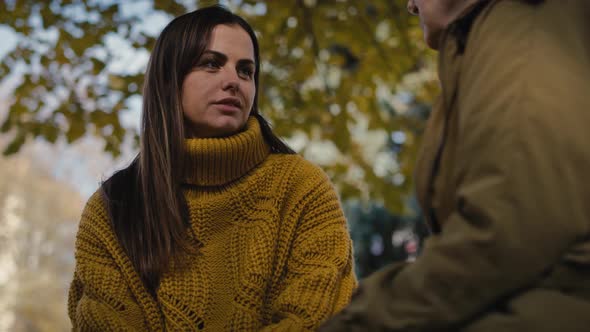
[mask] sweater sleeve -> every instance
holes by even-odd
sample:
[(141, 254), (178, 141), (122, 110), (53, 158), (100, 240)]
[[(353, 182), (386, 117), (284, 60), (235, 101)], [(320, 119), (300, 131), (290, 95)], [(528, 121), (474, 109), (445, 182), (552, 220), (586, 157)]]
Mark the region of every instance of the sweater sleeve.
[(291, 331), (314, 330), (324, 321), (348, 304), (352, 293), (357, 284), (353, 269), (352, 244), (339, 200), (325, 173), (316, 168), (314, 172), (315, 184), (303, 198), (303, 206), (291, 253), (287, 263), (286, 278), (280, 292), (272, 305), (274, 324), (266, 327), (263, 331)]
[(142, 310), (136, 301), (129, 288), (122, 272), (108, 247), (109, 247), (109, 237), (105, 235), (112, 231), (108, 226), (108, 220), (99, 193), (95, 193), (89, 200), (83, 212), (75, 244), (75, 256), (76, 262), (73, 280), (70, 286), (68, 300), (68, 312), (74, 331), (147, 331), (148, 329)]

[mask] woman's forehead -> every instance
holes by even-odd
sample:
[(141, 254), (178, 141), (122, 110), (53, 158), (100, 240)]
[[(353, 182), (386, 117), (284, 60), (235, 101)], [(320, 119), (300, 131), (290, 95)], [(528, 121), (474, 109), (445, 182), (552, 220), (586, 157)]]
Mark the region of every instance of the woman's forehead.
[(222, 53), (229, 57), (230, 55), (242, 59), (248, 59), (254, 61), (254, 48), (252, 40), (249, 34), (239, 25), (227, 25), (223, 24), (221, 25), (217, 25), (212, 31), (207, 49), (216, 52)]

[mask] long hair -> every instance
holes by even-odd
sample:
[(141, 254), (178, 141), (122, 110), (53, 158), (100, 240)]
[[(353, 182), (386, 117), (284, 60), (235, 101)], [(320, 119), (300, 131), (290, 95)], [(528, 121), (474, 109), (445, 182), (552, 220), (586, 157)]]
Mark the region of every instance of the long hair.
[(254, 78), (256, 89), (251, 114), (258, 119), (264, 139), (269, 144), (272, 153), (296, 153), (273, 133), (269, 124), (258, 112), (258, 81), (260, 65), (258, 41), (253, 30), (245, 20), (220, 6), (211, 6), (182, 15), (174, 19), (166, 26), (157, 40), (147, 67), (143, 90), (143, 107), (140, 138), (140, 152), (130, 166), (116, 173), (102, 184), (103, 194), (116, 236), (151, 295), (157, 291), (162, 273), (166, 271), (179, 251), (192, 249), (187, 236), (189, 221), (188, 209), (181, 186), (184, 172), (184, 148), (185, 132), (181, 96), (183, 80), (207, 48), (214, 28), (218, 25), (238, 25), (248, 33), (254, 46), (255, 66)]

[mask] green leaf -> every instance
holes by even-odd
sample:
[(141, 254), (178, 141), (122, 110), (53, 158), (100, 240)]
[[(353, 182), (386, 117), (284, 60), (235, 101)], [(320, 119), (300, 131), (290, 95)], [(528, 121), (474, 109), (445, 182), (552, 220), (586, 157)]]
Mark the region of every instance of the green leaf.
[(70, 125), (66, 134), (67, 141), (68, 143), (72, 143), (83, 136), (84, 135), (86, 131), (85, 127), (83, 123), (70, 123)]
[(47, 123), (42, 126), (41, 134), (47, 141), (51, 143), (55, 143), (56, 142), (59, 135), (59, 130), (55, 124), (51, 123)]
[(24, 131), (19, 131), (18, 133), (6, 147), (3, 151), (3, 156), (8, 156), (17, 153), (25, 142), (26, 140), (26, 135)]

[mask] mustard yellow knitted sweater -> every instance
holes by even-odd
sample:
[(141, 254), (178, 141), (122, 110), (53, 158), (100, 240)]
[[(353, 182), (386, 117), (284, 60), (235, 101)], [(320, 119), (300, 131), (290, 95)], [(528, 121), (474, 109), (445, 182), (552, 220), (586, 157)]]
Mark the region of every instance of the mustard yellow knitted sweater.
[(68, 311), (75, 330), (90, 331), (200, 331), (292, 331), (311, 330), (347, 304), (356, 285), (353, 269), (352, 248), (345, 220), (336, 194), (326, 175), (318, 168), (297, 155), (272, 154), (262, 137), (258, 121), (251, 117), (245, 131), (231, 137), (214, 139), (187, 139), (186, 145), (192, 171), (186, 177), (185, 195), (189, 208), (192, 233), (202, 244), (198, 254), (183, 254), (163, 276), (155, 300), (145, 289), (131, 263), (116, 240), (99, 191), (90, 198), (83, 212), (76, 241), (76, 267), (69, 294)]

